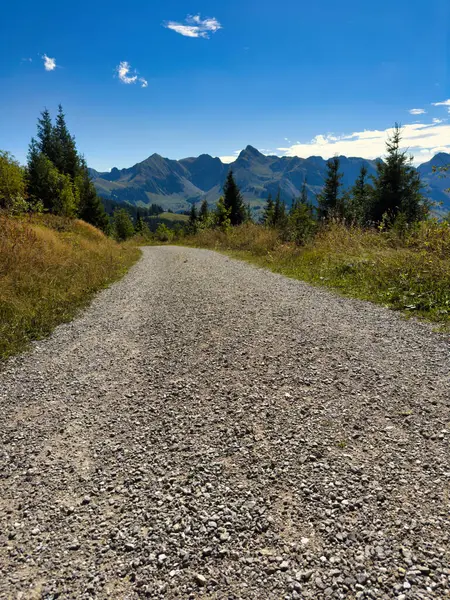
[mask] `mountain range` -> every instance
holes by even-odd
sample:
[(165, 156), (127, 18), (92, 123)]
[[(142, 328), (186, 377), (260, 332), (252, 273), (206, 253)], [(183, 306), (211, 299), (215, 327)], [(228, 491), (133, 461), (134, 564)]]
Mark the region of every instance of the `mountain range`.
[[(205, 197), (210, 204), (214, 204), (220, 196), (227, 173), (231, 169), (247, 203), (256, 211), (264, 205), (269, 193), (276, 195), (279, 189), (284, 201), (289, 205), (294, 197), (298, 197), (304, 181), (306, 180), (309, 197), (313, 201), (321, 190), (326, 176), (326, 160), (318, 156), (312, 156), (308, 158), (267, 156), (248, 145), (230, 165), (207, 154), (179, 160), (172, 160), (155, 154), (129, 168), (120, 169), (115, 168), (103, 173), (90, 169), (96, 190), (103, 197), (140, 206), (156, 203), (175, 212), (179, 212), (189, 209), (192, 203), (201, 202)], [(420, 165), (418, 169), (424, 183), (427, 196), (434, 201), (442, 203), (442, 211), (450, 210), (450, 194), (444, 190), (450, 186), (450, 182), (432, 169), (450, 164), (450, 154), (439, 153), (429, 161)], [(375, 175), (377, 160), (340, 156), (340, 165), (345, 189), (353, 185), (364, 163), (370, 175)]]

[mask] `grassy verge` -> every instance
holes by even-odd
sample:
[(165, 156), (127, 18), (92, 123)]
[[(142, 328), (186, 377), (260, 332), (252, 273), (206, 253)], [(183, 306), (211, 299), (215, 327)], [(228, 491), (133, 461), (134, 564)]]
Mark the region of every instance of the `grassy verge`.
[(276, 231), (253, 225), (244, 225), (226, 232), (207, 230), (184, 240), (184, 244), (224, 251), (237, 258), (243, 259), (286, 276), (329, 287), (345, 295), (370, 301), (442, 324), (447, 329), (450, 325), (450, 226), (446, 224), (421, 223), (416, 229), (405, 236), (355, 228), (348, 228), (335, 224), (319, 233), (310, 243), (302, 247), (281, 242)]
[(131, 245), (118, 244), (93, 227), (82, 221), (46, 215), (23, 218), (14, 218), (0, 214), (0, 360), (24, 349), (31, 340), (39, 339), (49, 334), (56, 325), (71, 319), (79, 308), (87, 304), (95, 292), (119, 278), (139, 257), (139, 249)]

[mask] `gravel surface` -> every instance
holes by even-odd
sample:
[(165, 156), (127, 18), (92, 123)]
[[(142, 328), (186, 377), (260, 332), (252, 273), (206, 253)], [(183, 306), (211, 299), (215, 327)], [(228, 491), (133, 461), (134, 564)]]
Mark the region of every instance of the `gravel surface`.
[(73, 322), (59, 327), (49, 339), (35, 344), (30, 352), (7, 362), (0, 370), (0, 598), (62, 598), (355, 599), (450, 599), (449, 510), (450, 365), (448, 337), (433, 332), (430, 326), (406, 320), (382, 307), (343, 298), (208, 251), (175, 247), (145, 247), (143, 258), (124, 279), (98, 295), (89, 309)]

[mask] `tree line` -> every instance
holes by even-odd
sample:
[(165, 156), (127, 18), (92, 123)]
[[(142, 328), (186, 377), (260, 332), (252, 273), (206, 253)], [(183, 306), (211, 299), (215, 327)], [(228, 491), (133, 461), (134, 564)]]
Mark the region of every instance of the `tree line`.
[[(352, 187), (346, 190), (343, 186), (343, 174), (340, 170), (340, 162), (338, 156), (327, 161), (327, 173), (321, 193), (312, 202), (305, 178), (299, 198), (294, 198), (289, 209), (281, 198), (280, 189), (274, 199), (270, 193), (260, 222), (267, 227), (279, 229), (282, 239), (303, 243), (317, 231), (321, 224), (334, 220), (350, 225), (385, 228), (396, 227), (401, 228), (413, 223), (426, 219), (430, 211), (430, 204), (424, 194), (419, 172), (414, 168), (411, 156), (401, 149), (401, 127), (396, 124), (393, 131), (386, 144), (387, 153), (384, 161), (377, 161), (377, 175), (369, 177), (366, 166), (362, 165), (359, 175)], [(203, 200), (199, 211), (194, 203), (191, 208), (189, 222), (189, 231), (195, 233), (200, 228), (216, 227), (225, 228), (238, 225), (252, 220), (250, 207), (244, 203), (242, 195), (230, 170), (224, 186), (223, 194), (212, 213), (209, 209), (207, 201)]]
[(317, 228), (320, 224), (334, 219), (349, 225), (357, 225), (362, 227), (401, 228), (413, 223), (426, 219), (430, 211), (430, 203), (423, 193), (423, 187), (419, 173), (413, 166), (411, 156), (401, 149), (401, 127), (396, 124), (393, 131), (386, 144), (387, 153), (384, 161), (377, 161), (377, 174), (369, 178), (367, 168), (363, 165), (353, 186), (346, 191), (343, 187), (343, 174), (340, 170), (340, 162), (338, 156), (327, 161), (327, 173), (322, 191), (317, 197), (316, 206), (310, 203), (305, 180), (299, 199), (294, 199), (289, 213), (278, 195), (275, 202), (269, 197), (262, 220), (265, 225), (281, 229), (287, 238), (300, 242), (305, 241)]
[(121, 240), (133, 236), (137, 229), (141, 231), (145, 230), (145, 219), (164, 210), (158, 205), (151, 205), (148, 209), (126, 208), (112, 201), (104, 201), (98, 196), (91, 179), (85, 159), (78, 151), (74, 136), (69, 131), (61, 104), (54, 123), (49, 111), (45, 108), (38, 119), (36, 136), (32, 138), (29, 147), (26, 166), (22, 167), (9, 152), (0, 151), (0, 208), (14, 214), (29, 212), (45, 212), (65, 217), (78, 217)]

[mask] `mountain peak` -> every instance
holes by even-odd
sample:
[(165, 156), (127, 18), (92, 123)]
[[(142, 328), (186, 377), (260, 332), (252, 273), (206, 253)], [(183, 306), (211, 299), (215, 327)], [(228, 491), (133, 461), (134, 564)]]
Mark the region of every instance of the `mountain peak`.
[(263, 157), (265, 156), (261, 153), (254, 147), (250, 145), (248, 145), (245, 149), (241, 151), (238, 157), (239, 158), (258, 158)]

